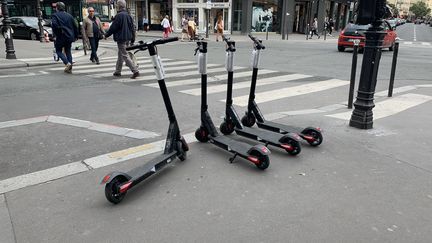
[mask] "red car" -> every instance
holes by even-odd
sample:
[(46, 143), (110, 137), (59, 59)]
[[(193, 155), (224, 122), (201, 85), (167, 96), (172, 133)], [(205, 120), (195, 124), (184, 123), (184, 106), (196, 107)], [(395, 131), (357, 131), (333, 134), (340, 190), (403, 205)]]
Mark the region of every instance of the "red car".
[[(343, 52), (347, 48), (353, 48), (354, 44), (354, 40), (358, 39), (360, 42), (359, 46), (360, 50), (364, 48), (365, 44), (365, 36), (364, 32), (369, 28), (369, 25), (362, 25), (348, 24), (344, 30), (340, 33), (338, 41), (338, 51)], [(390, 51), (393, 51), (397, 36), (397, 34), (387, 21), (384, 21), (382, 26), (384, 30), (387, 34), (384, 38), (383, 48), (389, 48)]]

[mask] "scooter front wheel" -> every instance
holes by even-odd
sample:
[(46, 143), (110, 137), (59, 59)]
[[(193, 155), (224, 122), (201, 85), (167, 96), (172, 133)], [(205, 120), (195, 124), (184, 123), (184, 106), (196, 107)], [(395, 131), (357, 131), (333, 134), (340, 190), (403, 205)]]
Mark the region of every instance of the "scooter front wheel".
[(284, 145), (282, 146), (286, 151), (286, 152), (290, 154), (291, 155), (298, 155), (301, 151), (301, 147), (300, 143), (296, 140), (292, 138), (288, 137), (286, 137), (280, 142)]
[(121, 184), (127, 181), (127, 179), (122, 176), (118, 176), (114, 178), (110, 181), (110, 182), (106, 184), (105, 189), (105, 195), (108, 201), (114, 204), (117, 204), (121, 202), (124, 198), (126, 194), (126, 192), (121, 193), (119, 190)]
[(204, 127), (202, 127), (198, 128), (195, 132), (195, 136), (198, 141), (203, 142), (208, 142), (209, 138), (208, 139), (209, 133)]
[(262, 170), (264, 170), (268, 168), (270, 164), (270, 160), (268, 155), (267, 154), (263, 154), (255, 150), (250, 153), (250, 155), (256, 157), (259, 161), (259, 163), (255, 163), (256, 167)]
[(185, 147), (181, 141), (177, 141), (177, 157), (178, 157), (180, 161), (185, 161), (187, 158), (187, 153), (185, 149)]
[(222, 134), (227, 135), (228, 135), (234, 132), (234, 124), (231, 123), (233, 122), (228, 122), (224, 121), (220, 126), (220, 130)]
[(254, 114), (250, 113), (248, 113), (244, 115), (241, 120), (242, 124), (247, 127), (251, 127), (256, 123)]

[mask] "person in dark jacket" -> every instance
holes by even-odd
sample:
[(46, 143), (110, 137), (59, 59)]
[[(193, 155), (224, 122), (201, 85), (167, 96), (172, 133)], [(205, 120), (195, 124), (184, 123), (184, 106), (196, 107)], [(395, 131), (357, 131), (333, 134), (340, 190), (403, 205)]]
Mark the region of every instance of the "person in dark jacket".
[(117, 3), (118, 11), (109, 29), (105, 34), (105, 38), (107, 38), (112, 35), (113, 35), (115, 43), (117, 41), (118, 51), (118, 57), (116, 65), (116, 69), (113, 75), (116, 76), (121, 76), (123, 62), (125, 62), (133, 74), (130, 78), (133, 79), (137, 78), (139, 75), (138, 67), (134, 64), (127, 52), (126, 47), (130, 42), (134, 43), (134, 25), (132, 17), (127, 13), (126, 8), (126, 2), (123, 0), (118, 0)]
[[(72, 42), (76, 40), (78, 36), (78, 29), (75, 23), (74, 19), (69, 13), (65, 12), (65, 4), (62, 2), (56, 2), (56, 8), (57, 12), (52, 15), (52, 24), (51, 22), (53, 32), (56, 38), (54, 44), (57, 55), (63, 62), (65, 65), (65, 73), (72, 73), (72, 63), (73, 63), (71, 51)], [(63, 48), (65, 53), (63, 55)]]

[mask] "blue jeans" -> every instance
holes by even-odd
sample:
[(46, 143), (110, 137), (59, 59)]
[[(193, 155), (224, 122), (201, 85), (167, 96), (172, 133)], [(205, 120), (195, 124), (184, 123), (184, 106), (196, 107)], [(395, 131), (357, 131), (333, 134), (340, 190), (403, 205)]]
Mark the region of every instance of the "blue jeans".
[(89, 37), (89, 39), (91, 50), (91, 54), (90, 59), (93, 60), (93, 59), (96, 60), (98, 59), (97, 52), (98, 47), (99, 43), (99, 38), (91, 37)]
[[(55, 45), (55, 49), (58, 56), (62, 61), (65, 65), (69, 63), (72, 64), (72, 60), (71, 47), (72, 43), (70, 42), (64, 42), (62, 43), (56, 43)], [(63, 50), (63, 48), (65, 53), (64, 55)]]

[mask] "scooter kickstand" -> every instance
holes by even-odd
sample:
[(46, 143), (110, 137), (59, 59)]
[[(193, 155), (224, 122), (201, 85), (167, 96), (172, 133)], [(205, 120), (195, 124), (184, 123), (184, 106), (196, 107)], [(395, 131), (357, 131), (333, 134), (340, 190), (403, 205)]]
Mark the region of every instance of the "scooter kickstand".
[(232, 156), (234, 157), (229, 158), (230, 163), (233, 163), (238, 154), (236, 153)]

